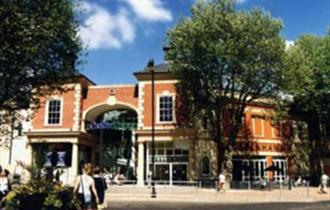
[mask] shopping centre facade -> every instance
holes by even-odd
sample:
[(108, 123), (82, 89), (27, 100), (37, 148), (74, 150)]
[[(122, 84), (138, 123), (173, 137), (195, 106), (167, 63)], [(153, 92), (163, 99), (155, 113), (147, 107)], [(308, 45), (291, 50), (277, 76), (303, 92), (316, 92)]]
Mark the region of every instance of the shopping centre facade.
[[(113, 85), (103, 86), (97, 85), (84, 76), (80, 76), (78, 82), (65, 85), (68, 89), (63, 92), (57, 92), (45, 98), (41, 98), (41, 104), (30, 121), (25, 123), (23, 133), (13, 141), (11, 166), (18, 159), (30, 165), (33, 161), (33, 151), (44, 151), (45, 157), (52, 151), (57, 151), (59, 158), (59, 165), (64, 172), (61, 177), (64, 183), (71, 184), (78, 173), (79, 164), (83, 162), (90, 162), (94, 165), (101, 165), (112, 171), (122, 171), (129, 179), (136, 178), (138, 185), (144, 185), (148, 171), (152, 171), (151, 158), (151, 128), (152, 124), (151, 93), (151, 73), (147, 69), (134, 73), (138, 83), (129, 85)], [(165, 63), (154, 66), (155, 78), (154, 84), (155, 110), (155, 176), (158, 181), (171, 185), (180, 182), (204, 179), (214, 179), (217, 175), (216, 144), (209, 139), (198, 136), (191, 130), (183, 129), (177, 126), (175, 105), (177, 97), (175, 86), (178, 82), (168, 70), (169, 64)], [(240, 181), (251, 179), (270, 178), (277, 180), (284, 180), (288, 174), (288, 162), (282, 139), (277, 128), (271, 124), (270, 116), (274, 111), (270, 104), (260, 103), (253, 103), (246, 108), (244, 122), (251, 132), (247, 145), (246, 139), (237, 139), (238, 147), (234, 150), (232, 179)], [(8, 163), (6, 157), (9, 153), (1, 150), (0, 164), (4, 166)], [(272, 173), (264, 170), (273, 164), (280, 168)], [(247, 168), (253, 168), (252, 172), (248, 172)]]

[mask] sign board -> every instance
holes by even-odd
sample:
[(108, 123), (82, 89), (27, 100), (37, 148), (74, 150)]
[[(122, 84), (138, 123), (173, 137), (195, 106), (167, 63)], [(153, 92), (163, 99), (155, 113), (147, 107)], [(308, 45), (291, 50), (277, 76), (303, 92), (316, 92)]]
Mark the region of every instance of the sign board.
[(132, 130), (136, 127), (136, 123), (132, 122), (110, 122), (102, 121), (104, 122), (100, 122), (86, 123), (86, 130), (104, 130), (109, 129), (126, 130)]

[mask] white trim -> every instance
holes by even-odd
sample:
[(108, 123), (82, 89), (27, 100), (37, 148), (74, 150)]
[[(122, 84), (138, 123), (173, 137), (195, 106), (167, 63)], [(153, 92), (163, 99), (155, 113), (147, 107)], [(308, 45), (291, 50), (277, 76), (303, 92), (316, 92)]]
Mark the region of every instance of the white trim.
[(251, 115), (256, 114), (265, 114), (265, 110), (262, 108), (253, 108), (250, 110), (251, 114)]
[[(283, 143), (282, 140), (276, 139), (256, 139), (252, 138), (254, 139), (249, 140), (249, 142), (254, 142), (265, 143), (269, 143), (274, 144), (272, 143), (281, 144)], [(237, 142), (246, 142), (246, 140), (242, 139), (238, 139)]]
[(137, 85), (133, 84), (117, 84), (119, 85), (113, 84), (115, 85), (101, 85), (93, 86), (89, 86), (89, 89), (101, 89), (116, 88), (130, 87), (134, 87)]
[[(174, 84), (179, 82), (179, 80), (163, 80), (157, 81), (158, 80), (154, 81), (154, 84)], [(139, 81), (139, 84), (151, 84), (151, 81)]]
[(75, 88), (74, 105), (74, 112), (73, 110), (74, 115), (73, 122), (74, 120), (72, 129), (76, 131), (80, 130), (79, 129), (80, 116), (81, 102), (81, 87), (80, 85), (76, 85)]
[(50, 129), (33, 129), (26, 131), (29, 132), (47, 132), (62, 131), (72, 131), (72, 129), (70, 128), (52, 128)]
[[(168, 124), (174, 124), (176, 123), (175, 108), (175, 101), (176, 95), (175, 93), (171, 93), (168, 91), (164, 91), (161, 93), (156, 95), (157, 100), (156, 103), (156, 124), (163, 124), (161, 125)], [(172, 121), (160, 121), (160, 97), (172, 97)]]
[[(267, 156), (279, 156), (284, 157), (287, 155), (283, 152), (269, 152), (263, 151), (257, 152), (253, 151), (249, 154), (252, 155)], [(235, 151), (234, 150), (233, 155), (244, 155), (247, 153), (243, 151), (244, 152), (239, 151)]]
[(284, 143), (280, 140), (265, 139), (255, 139), (251, 140), (254, 142), (265, 143), (276, 143), (280, 144)]
[(138, 109), (134, 106), (131, 104), (120, 101), (119, 102), (117, 99), (116, 104), (112, 105), (109, 105), (106, 101), (104, 102), (99, 103), (92, 106), (91, 106), (85, 110), (83, 112), (83, 121), (84, 121), (88, 112), (95, 108), (99, 106), (106, 105), (111, 107), (114, 106), (119, 105), (126, 106), (132, 109), (138, 113)]
[[(178, 138), (173, 136), (168, 135), (170, 136), (155, 136), (155, 142), (164, 142), (175, 141), (175, 138)], [(151, 137), (149, 136), (139, 136), (138, 138), (138, 142), (151, 142)]]
[[(63, 113), (64, 99), (62, 97), (58, 97), (56, 96), (54, 97), (48, 98), (46, 102), (44, 117), (44, 126), (62, 126), (63, 118)], [(59, 100), (61, 104), (60, 109), (60, 117), (59, 121), (60, 120), (58, 124), (50, 124), (48, 123), (49, 111), (49, 101), (53, 101), (51, 100)]]
[(144, 121), (143, 123), (144, 117), (144, 94), (145, 96), (144, 91), (144, 85), (142, 84), (138, 84), (138, 110), (137, 115), (138, 113), (137, 119), (138, 117), (138, 123), (137, 127), (139, 128), (143, 128), (144, 126)]

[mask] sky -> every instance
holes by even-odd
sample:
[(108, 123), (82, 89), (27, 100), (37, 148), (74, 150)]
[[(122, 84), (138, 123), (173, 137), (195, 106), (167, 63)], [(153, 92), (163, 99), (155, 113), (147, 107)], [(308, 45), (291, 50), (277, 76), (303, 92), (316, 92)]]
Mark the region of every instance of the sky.
[[(137, 82), (133, 74), (134, 72), (143, 70), (149, 60), (154, 59), (156, 64), (163, 62), (163, 48), (166, 38), (166, 33), (170, 28), (174, 27), (179, 20), (190, 15), (190, 9), (196, 0), (83, 0), (81, 8), (84, 14), (84, 18), (79, 30), (79, 34), (83, 42), (85, 49), (85, 55), (80, 58), (84, 64), (79, 67), (81, 73), (85, 75), (99, 85), (128, 84)], [(281, 19), (284, 25), (284, 28), (281, 34), (288, 43), (292, 43), (296, 39), (303, 34), (325, 35), (330, 27), (330, 0), (237, 0), (237, 10), (250, 10), (256, 7), (264, 10), (270, 12), (273, 17)]]

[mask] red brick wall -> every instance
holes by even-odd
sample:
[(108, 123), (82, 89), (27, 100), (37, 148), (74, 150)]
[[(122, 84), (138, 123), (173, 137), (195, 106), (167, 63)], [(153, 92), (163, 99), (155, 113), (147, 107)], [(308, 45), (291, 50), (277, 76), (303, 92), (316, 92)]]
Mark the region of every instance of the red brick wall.
[[(245, 129), (247, 130), (250, 137), (256, 139), (269, 139), (276, 140), (280, 139), (279, 132), (278, 128), (274, 125), (272, 124), (271, 115), (272, 111), (273, 113), (273, 109), (267, 107), (257, 106), (248, 106), (249, 110), (251, 108), (258, 109), (263, 111), (263, 113), (257, 113), (249, 111), (245, 113), (246, 117), (245, 121), (246, 125)], [(253, 130), (253, 114), (259, 116), (264, 118), (254, 118), (255, 124), (254, 123), (255, 127)], [(263, 122), (263, 127), (262, 125)]]
[[(62, 93), (58, 93), (53, 95), (54, 97), (63, 99), (63, 105), (62, 120), (62, 124), (60, 125), (45, 125), (46, 110), (46, 100), (43, 96), (40, 100), (41, 100), (39, 109), (36, 112), (33, 119), (32, 120), (32, 125), (33, 129), (41, 129), (62, 128), (71, 128), (73, 127), (73, 123), (74, 113), (73, 114), (74, 108), (74, 96), (75, 90), (72, 89)], [(51, 99), (53, 97), (47, 97)]]
[(126, 86), (124, 87), (115, 87), (95, 88), (89, 88), (87, 98), (83, 100), (83, 111), (85, 111), (89, 108), (97, 104), (103, 103), (107, 103), (106, 102), (110, 95), (110, 91), (111, 89), (115, 91), (114, 97), (115, 96), (117, 100), (117, 101), (122, 102), (129, 104), (133, 106), (137, 109), (137, 97), (134, 97), (135, 90), (135, 86)]
[[(147, 127), (151, 126), (152, 122), (151, 117), (152, 110), (151, 109), (151, 84), (145, 84), (144, 89), (144, 98), (143, 96), (144, 102), (144, 126), (148, 126)], [(157, 103), (157, 94), (161, 94), (164, 91), (168, 91), (170, 95), (171, 94), (175, 94), (175, 84), (170, 82), (167, 84), (155, 84), (155, 94), (154, 101), (155, 99), (154, 105), (155, 103), (155, 126), (160, 125), (160, 124), (157, 124), (157, 114), (158, 110)], [(173, 125), (173, 123), (169, 123), (166, 125)], [(164, 123), (161, 123), (162, 126)], [(174, 99), (175, 101), (175, 96)]]

